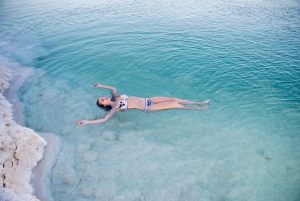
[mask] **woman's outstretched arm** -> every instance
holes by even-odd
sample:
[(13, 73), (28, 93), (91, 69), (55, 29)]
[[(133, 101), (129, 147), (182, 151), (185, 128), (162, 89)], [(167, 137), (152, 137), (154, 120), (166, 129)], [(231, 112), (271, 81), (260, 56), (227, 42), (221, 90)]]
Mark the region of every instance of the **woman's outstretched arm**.
[(77, 122), (77, 125), (82, 126), (89, 124), (105, 123), (103, 122), (105, 122), (113, 116), (118, 110), (119, 109), (113, 108), (112, 108), (108, 114), (107, 114), (105, 118), (101, 119), (95, 120), (90, 121), (84, 120)]
[(106, 86), (99, 84), (94, 84), (94, 87), (97, 88), (102, 88), (111, 90), (113, 97), (114, 98), (118, 97), (119, 96), (117, 91), (116, 88), (110, 86)]

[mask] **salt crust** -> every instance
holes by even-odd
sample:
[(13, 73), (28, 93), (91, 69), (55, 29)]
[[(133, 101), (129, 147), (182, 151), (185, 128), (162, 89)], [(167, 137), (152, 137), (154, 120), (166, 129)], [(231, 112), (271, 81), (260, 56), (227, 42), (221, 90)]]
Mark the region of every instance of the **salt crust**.
[(3, 95), (4, 90), (9, 87), (9, 81), (13, 76), (13, 71), (9, 68), (0, 66), (0, 172), (1, 176), (0, 181), (0, 201), (37, 201), (38, 199), (34, 196), (32, 196), (33, 190), (32, 186), (30, 185), (31, 173), (32, 169), (43, 156), (43, 149), (47, 142), (31, 129), (18, 125), (13, 119), (11, 105), (5, 98)]
[[(3, 74), (6, 74), (4, 77), (7, 77), (5, 80), (9, 80), (9, 84), (8, 81), (6, 82), (7, 84), (5, 85), (10, 87), (5, 89), (5, 91), (1, 92), (4, 95), (5, 98), (8, 102), (14, 106), (12, 107), (12, 115), (13, 115), (13, 118), (16, 123), (22, 126), (25, 126), (23, 125), (23, 115), (22, 114), (25, 113), (23, 112), (23, 106), (22, 103), (18, 99), (16, 94), (16, 91), (21, 87), (26, 78), (33, 74), (33, 68), (22, 67), (18, 63), (7, 60), (7, 59), (0, 56), (1, 63), (4, 63), (4, 66), (9, 66), (9, 68), (3, 68), (1, 69), (0, 74), (2, 74), (2, 70), (4, 72)], [(12, 75), (12, 73), (7, 73), (7, 71), (10, 71), (13, 70), (13, 76), (10, 79), (7, 79), (8, 77), (7, 76), (8, 74), (11, 74)]]

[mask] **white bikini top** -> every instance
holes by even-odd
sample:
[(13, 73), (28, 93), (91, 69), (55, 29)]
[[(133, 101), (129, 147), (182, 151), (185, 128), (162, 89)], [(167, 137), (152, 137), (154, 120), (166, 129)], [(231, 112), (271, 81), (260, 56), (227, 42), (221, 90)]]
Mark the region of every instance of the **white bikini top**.
[(119, 109), (126, 110), (128, 110), (128, 106), (126, 105), (128, 105), (126, 99), (129, 97), (127, 95), (123, 94), (119, 97), (123, 98), (124, 99), (120, 101), (119, 104)]

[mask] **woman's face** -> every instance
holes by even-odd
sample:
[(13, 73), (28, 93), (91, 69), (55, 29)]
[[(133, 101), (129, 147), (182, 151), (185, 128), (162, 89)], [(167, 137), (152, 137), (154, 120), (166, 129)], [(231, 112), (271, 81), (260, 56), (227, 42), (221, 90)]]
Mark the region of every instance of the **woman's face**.
[(104, 106), (106, 106), (110, 105), (110, 100), (111, 102), (110, 98), (106, 97), (101, 97), (98, 99), (98, 103)]

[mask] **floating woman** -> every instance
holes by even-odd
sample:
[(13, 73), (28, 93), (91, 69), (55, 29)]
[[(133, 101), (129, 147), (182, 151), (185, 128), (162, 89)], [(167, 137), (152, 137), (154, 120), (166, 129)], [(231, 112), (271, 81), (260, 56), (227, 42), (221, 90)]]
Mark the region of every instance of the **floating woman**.
[[(129, 97), (126, 95), (119, 95), (116, 88), (99, 84), (94, 84), (94, 88), (102, 88), (111, 90), (112, 94), (112, 99), (105, 97), (101, 97), (97, 100), (96, 104), (101, 108), (110, 112), (102, 119), (94, 120), (90, 121), (84, 120), (80, 121), (77, 123), (80, 127), (89, 124), (93, 124), (106, 122), (109, 119), (117, 112), (122, 112), (128, 110), (137, 109), (143, 111), (147, 113), (151, 112), (155, 112), (172, 109), (191, 110), (208, 110), (208, 107), (202, 105), (210, 103), (210, 99), (202, 102), (196, 102), (174, 98), (160, 97), (145, 98), (133, 97)], [(197, 107), (191, 107), (185, 105), (197, 105)]]

